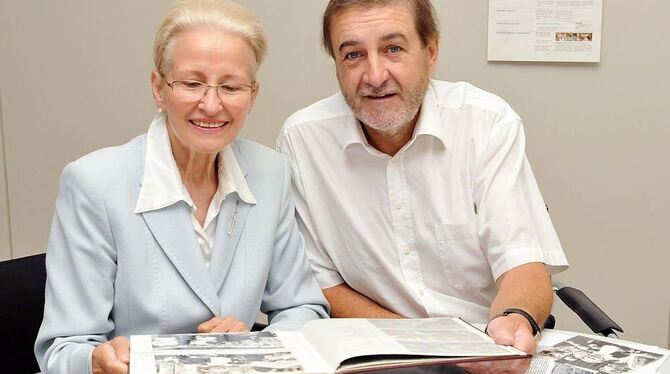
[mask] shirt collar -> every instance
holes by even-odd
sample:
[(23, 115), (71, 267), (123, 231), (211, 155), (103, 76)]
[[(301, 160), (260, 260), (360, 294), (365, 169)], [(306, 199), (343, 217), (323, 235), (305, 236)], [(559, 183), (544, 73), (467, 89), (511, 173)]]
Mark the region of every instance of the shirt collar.
[(224, 181), (229, 185), (229, 192), (221, 194), (225, 197), (228, 193), (237, 192), (241, 200), (249, 204), (256, 204), (257, 202), (246, 180), (245, 175), (237, 159), (232, 146), (228, 145), (220, 152), (219, 163), (219, 190), (221, 191), (223, 183), (221, 182)]
[[(135, 209), (135, 214), (164, 208), (182, 200), (194, 209), (194, 204), (182, 182), (180, 174), (172, 153), (164, 115), (159, 114), (155, 117), (150, 126), (147, 136), (143, 177), (138, 199)], [(219, 154), (217, 167), (219, 180), (218, 193), (220, 197), (225, 198), (229, 193), (237, 192), (241, 200), (253, 205), (257, 202), (248, 186), (231, 146), (227, 145)]]
[[(440, 110), (437, 98), (431, 80), (429, 83), (427, 90), (422, 102), (418, 120), (413, 136), (408, 145), (411, 145), (418, 136), (423, 135), (433, 136), (442, 142), (443, 146), (446, 147), (448, 138), (446, 125), (440, 119)], [(354, 113), (349, 108), (349, 113), (346, 118), (344, 134), (343, 135), (343, 150), (354, 144), (359, 144), (367, 149), (371, 147), (366, 138), (360, 123), (355, 117)]]
[(362, 126), (360, 122), (355, 116), (349, 107), (348, 114), (345, 120), (345, 125), (344, 136), (342, 144), (343, 146), (343, 150), (345, 150), (350, 146), (354, 144), (360, 144), (364, 146), (364, 147), (369, 144), (367, 140), (363, 131)]
[(434, 137), (441, 141), (441, 142), (446, 149), (448, 138), (448, 131), (446, 124), (441, 120), (440, 106), (431, 80), (423, 99), (417, 125), (412, 141), (420, 135), (426, 135)]

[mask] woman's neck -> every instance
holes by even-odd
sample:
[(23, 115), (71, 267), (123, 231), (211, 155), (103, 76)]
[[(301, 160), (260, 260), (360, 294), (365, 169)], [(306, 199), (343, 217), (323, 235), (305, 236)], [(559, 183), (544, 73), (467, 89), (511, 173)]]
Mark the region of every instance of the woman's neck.
[(196, 208), (194, 215), (199, 224), (204, 228), (207, 212), (210, 204), (218, 188), (217, 154), (201, 154), (193, 152), (185, 152), (175, 151), (176, 147), (172, 150), (184, 186), (188, 192)]
[(197, 154), (193, 152), (173, 152), (181, 177), (182, 181), (186, 187), (192, 186), (200, 188), (208, 186), (218, 186), (218, 175), (216, 165), (217, 154)]

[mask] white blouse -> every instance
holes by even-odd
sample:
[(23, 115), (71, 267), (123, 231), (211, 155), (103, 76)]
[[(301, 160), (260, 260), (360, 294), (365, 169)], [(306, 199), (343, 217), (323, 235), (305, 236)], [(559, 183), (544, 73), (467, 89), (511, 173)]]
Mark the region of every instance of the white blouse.
[(183, 183), (177, 166), (173, 156), (165, 120), (167, 116), (159, 114), (153, 120), (148, 131), (143, 178), (135, 213), (140, 213), (163, 208), (180, 201), (186, 202), (191, 208), (191, 216), (193, 228), (206, 265), (209, 269), (212, 250), (216, 234), (217, 220), (222, 202), (230, 193), (237, 192), (241, 200), (247, 203), (256, 204), (255, 199), (247, 183), (231, 148), (227, 146), (220, 151), (217, 160), (218, 179), (219, 185), (207, 211), (204, 225), (200, 225), (195, 217), (196, 207)]

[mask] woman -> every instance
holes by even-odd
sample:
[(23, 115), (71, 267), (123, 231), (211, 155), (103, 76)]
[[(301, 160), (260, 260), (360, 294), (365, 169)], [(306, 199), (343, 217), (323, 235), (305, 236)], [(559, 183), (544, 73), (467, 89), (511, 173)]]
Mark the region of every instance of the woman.
[(273, 151), (249, 141), (235, 140), (253, 106), (259, 87), (254, 77), (264, 55), (266, 42), (259, 24), (247, 10), (227, 0), (187, 0), (176, 2), (160, 25), (154, 47), (155, 69), (151, 77), (153, 96), (159, 112), (147, 133), (124, 145), (96, 151), (68, 165), (63, 171), (47, 253), (47, 282), (44, 319), (36, 343), (36, 354), (43, 373), (107, 373), (127, 371), (129, 334), (245, 331), (252, 324), (259, 309), (268, 314), (271, 329), (292, 329), (311, 319), (327, 317), (327, 304), (307, 265), (289, 194), (290, 170), (286, 161)]

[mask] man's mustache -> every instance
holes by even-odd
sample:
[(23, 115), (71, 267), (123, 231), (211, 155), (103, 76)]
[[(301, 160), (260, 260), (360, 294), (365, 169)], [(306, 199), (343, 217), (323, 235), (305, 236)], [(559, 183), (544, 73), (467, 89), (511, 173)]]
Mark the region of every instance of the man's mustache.
[(358, 90), (358, 96), (383, 96), (398, 93), (398, 88), (394, 85), (386, 84), (386, 83), (379, 87), (367, 86), (363, 87)]

